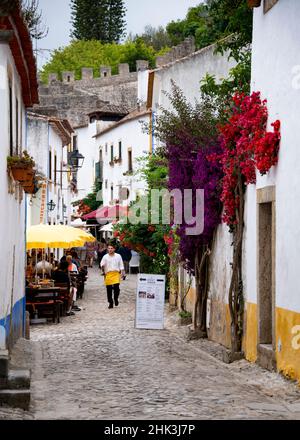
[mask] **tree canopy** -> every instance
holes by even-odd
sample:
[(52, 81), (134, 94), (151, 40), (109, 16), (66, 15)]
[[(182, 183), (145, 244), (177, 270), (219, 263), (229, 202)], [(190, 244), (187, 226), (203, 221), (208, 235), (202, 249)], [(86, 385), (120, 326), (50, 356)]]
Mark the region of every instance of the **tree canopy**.
[(136, 71), (136, 60), (148, 60), (151, 67), (155, 67), (155, 58), (163, 52), (156, 53), (152, 47), (145, 44), (140, 38), (133, 42), (127, 42), (121, 45), (114, 43), (108, 44), (104, 44), (99, 41), (94, 40), (90, 41), (74, 41), (68, 46), (60, 48), (54, 51), (49, 62), (43, 66), (41, 73), (42, 81), (46, 83), (49, 73), (57, 73), (60, 78), (63, 71), (75, 71), (76, 80), (81, 78), (81, 68), (86, 67), (94, 69), (94, 77), (100, 76), (100, 65), (107, 65), (112, 67), (112, 74), (118, 74), (118, 64), (123, 63), (128, 63), (131, 71)]
[(125, 19), (126, 11), (123, 0), (71, 0), (72, 20), (73, 29), (70, 36), (78, 40), (98, 40), (103, 43), (118, 43), (124, 35), (126, 23)]

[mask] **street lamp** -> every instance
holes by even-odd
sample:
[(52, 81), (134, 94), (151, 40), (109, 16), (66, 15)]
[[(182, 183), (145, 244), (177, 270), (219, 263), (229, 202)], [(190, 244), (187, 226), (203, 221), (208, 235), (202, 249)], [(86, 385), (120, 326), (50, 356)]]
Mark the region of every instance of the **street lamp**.
[(74, 171), (78, 170), (78, 169), (82, 168), (85, 158), (78, 150), (76, 150), (69, 154), (69, 164)]
[(54, 210), (56, 206), (56, 205), (53, 201), (52, 199), (49, 203), (47, 203), (48, 210), (50, 211), (54, 211)]

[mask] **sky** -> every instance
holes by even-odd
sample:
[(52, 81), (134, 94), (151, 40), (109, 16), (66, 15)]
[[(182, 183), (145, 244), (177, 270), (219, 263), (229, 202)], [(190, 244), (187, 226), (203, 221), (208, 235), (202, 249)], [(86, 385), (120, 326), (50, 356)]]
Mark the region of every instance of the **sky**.
[[(125, 0), (127, 11), (127, 32), (137, 33), (141, 33), (146, 25), (150, 24), (155, 27), (161, 25), (165, 26), (170, 21), (184, 18), (188, 9), (199, 4), (202, 0)], [(50, 55), (49, 51), (68, 44), (70, 40), (69, 36), (71, 27), (70, 20), (70, 0), (39, 0), (40, 7), (43, 13), (44, 19), (49, 29), (48, 37), (38, 42), (38, 49), (47, 49), (40, 52), (38, 58), (38, 66), (40, 67), (46, 62)]]

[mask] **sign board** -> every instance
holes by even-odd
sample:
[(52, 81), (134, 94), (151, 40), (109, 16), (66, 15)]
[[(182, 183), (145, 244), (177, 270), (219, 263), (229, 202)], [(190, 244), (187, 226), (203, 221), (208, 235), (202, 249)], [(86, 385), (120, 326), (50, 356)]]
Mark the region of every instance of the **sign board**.
[(160, 330), (164, 329), (164, 316), (165, 294), (166, 279), (165, 275), (139, 274), (137, 288), (136, 306), (135, 329), (147, 329)]
[(40, 224), (44, 223), (44, 219), (46, 206), (47, 186), (47, 183), (44, 182), (42, 186), (41, 200), (40, 215)]

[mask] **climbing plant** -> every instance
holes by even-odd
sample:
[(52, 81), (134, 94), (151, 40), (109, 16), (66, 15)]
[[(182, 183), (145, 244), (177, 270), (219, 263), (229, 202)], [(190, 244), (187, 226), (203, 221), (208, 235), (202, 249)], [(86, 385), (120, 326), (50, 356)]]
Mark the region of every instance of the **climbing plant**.
[(260, 92), (255, 92), (250, 95), (242, 93), (237, 93), (233, 96), (227, 121), (219, 127), (222, 151), (221, 155), (212, 154), (209, 159), (214, 163), (219, 161), (223, 170), (222, 189), (221, 200), (223, 204), (223, 220), (229, 227), (230, 231), (233, 235), (233, 252), (232, 273), (228, 297), (231, 317), (231, 340), (233, 352), (240, 352), (242, 348), (244, 302), (242, 268), (242, 251), (244, 228), (245, 194), (247, 185), (256, 183), (256, 174), (257, 170), (262, 175), (266, 174), (278, 161), (280, 138), (280, 121), (278, 120), (271, 124), (273, 131), (267, 131), (268, 113), (266, 100), (261, 100)]

